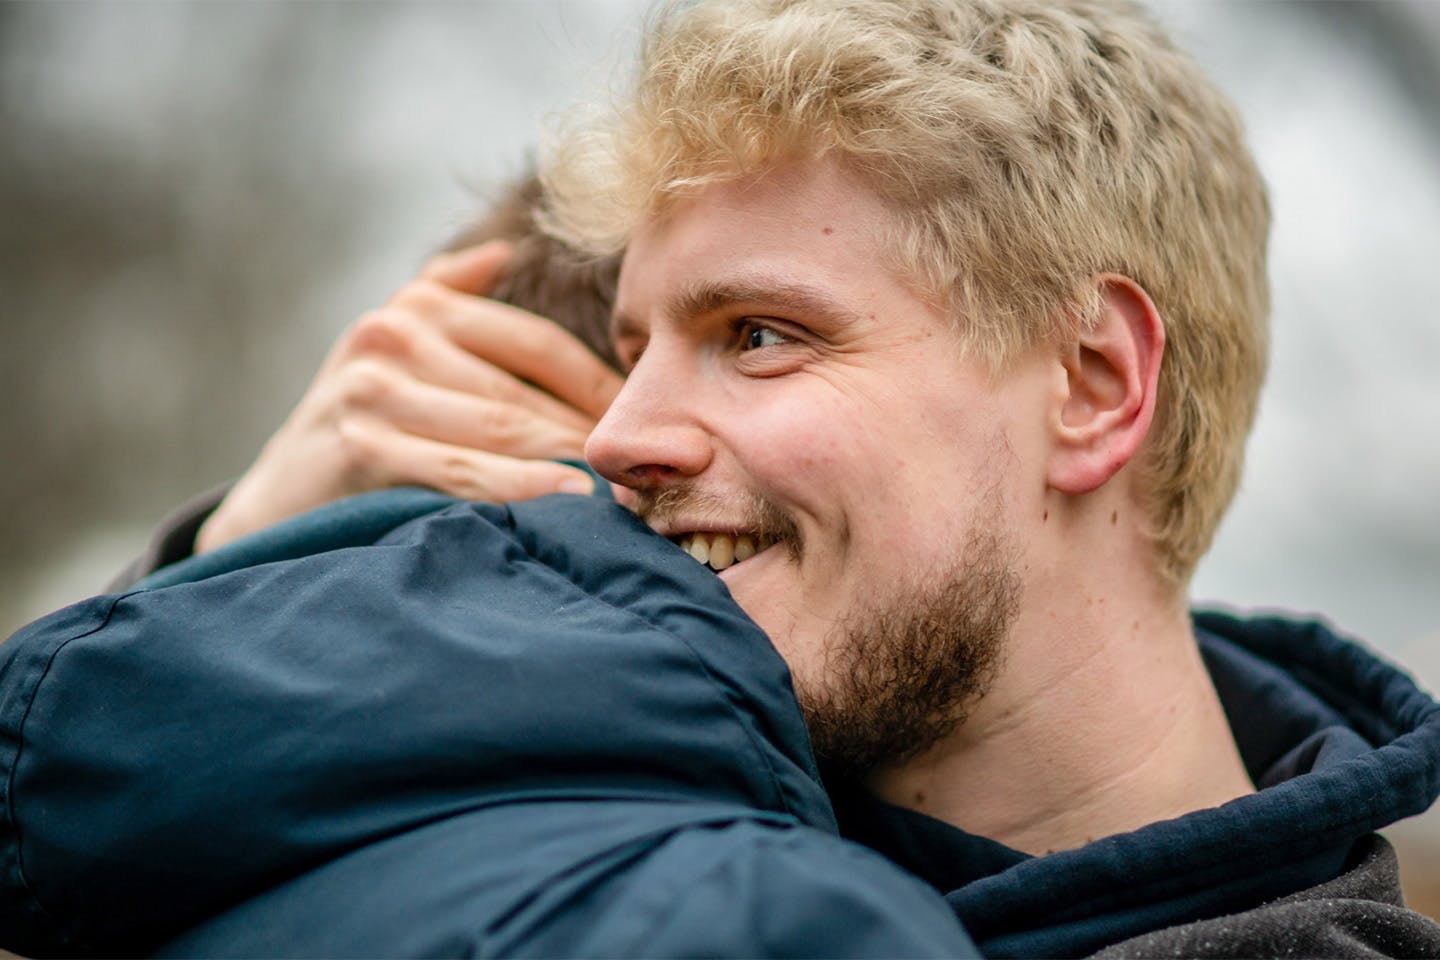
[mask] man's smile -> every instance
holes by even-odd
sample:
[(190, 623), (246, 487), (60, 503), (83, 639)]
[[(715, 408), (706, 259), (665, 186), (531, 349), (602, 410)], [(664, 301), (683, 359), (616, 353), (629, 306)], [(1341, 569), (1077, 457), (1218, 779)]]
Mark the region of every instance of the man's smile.
[(796, 523), (778, 507), (764, 498), (751, 494), (724, 495), (697, 490), (691, 484), (681, 484), (659, 491), (639, 491), (636, 512), (655, 531), (677, 545), (698, 562), (719, 574), (731, 569), (778, 545), (784, 545), (798, 558), (800, 537)]
[(717, 573), (747, 560), (777, 543), (779, 537), (762, 533), (732, 533), (720, 531), (695, 531), (668, 537), (697, 561), (708, 566)]

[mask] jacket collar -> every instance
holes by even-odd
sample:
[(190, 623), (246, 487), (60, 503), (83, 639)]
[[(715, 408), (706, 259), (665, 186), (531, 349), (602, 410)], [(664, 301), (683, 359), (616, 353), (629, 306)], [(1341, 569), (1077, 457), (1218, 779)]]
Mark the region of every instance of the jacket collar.
[(893, 858), (942, 891), (986, 956), (1077, 956), (1140, 933), (1245, 908), (1333, 879), (1344, 869), (1356, 842), (1373, 830), (1424, 811), (1440, 792), (1440, 708), (1402, 672), (1319, 622), (1200, 613), (1194, 617), (1197, 637), (1249, 773), (1261, 791), (1229, 803), (1043, 857), (1033, 857), (844, 787), (833, 792), (843, 833)]

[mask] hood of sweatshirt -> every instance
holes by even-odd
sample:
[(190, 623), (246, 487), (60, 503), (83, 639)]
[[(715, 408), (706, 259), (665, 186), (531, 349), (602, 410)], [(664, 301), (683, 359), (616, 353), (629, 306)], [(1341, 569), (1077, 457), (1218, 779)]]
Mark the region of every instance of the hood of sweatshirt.
[(1035, 857), (849, 789), (834, 791), (842, 832), (882, 852), (941, 890), (986, 956), (1083, 956), (1112, 943), (1165, 927), (1242, 910), (1332, 880), (1347, 867), (1359, 841), (1378, 829), (1426, 810), (1440, 793), (1440, 708), (1407, 674), (1321, 622), (1207, 612), (1194, 615), (1196, 636), (1256, 792), (1225, 804), (1053, 854)]

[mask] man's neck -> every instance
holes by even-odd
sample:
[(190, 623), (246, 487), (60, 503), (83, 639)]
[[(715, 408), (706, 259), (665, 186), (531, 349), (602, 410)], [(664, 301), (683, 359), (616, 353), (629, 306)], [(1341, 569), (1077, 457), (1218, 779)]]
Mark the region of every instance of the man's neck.
[(1082, 613), (1037, 604), (1021, 615), (1010, 635), (1005, 664), (993, 687), (955, 734), (911, 762), (873, 774), (870, 786), (883, 800), (917, 810), (1021, 851), (1038, 854), (1080, 846), (1092, 840), (1222, 803), (1253, 791), (1195, 641), (1184, 605), (1094, 594)]

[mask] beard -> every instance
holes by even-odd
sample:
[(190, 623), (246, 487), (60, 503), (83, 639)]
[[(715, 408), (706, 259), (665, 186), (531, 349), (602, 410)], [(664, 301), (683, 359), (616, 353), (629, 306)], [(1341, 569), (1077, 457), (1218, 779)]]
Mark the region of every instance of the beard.
[[(962, 723), (972, 706), (985, 694), (1000, 665), (1006, 636), (1019, 608), (1020, 579), (1014, 568), (997, 504), (953, 562), (922, 577), (902, 581), (876, 602), (858, 602), (826, 637), (824, 666), (819, 677), (792, 675), (798, 701), (806, 720), (815, 754), (829, 774), (859, 780), (877, 768), (905, 763), (936, 744)], [(641, 518), (652, 525), (676, 518), (743, 518), (740, 526), (788, 551), (798, 563), (805, 547), (798, 525), (779, 507), (758, 494), (716, 495), (682, 484), (656, 492), (640, 492), (635, 510)]]
[(1000, 666), (1008, 633), (1018, 611), (1021, 589), (1005, 540), (998, 529), (977, 530), (956, 563), (891, 592), (883, 602), (857, 606), (828, 636), (823, 675), (810, 682), (797, 682), (797, 695), (806, 718), (816, 756), (831, 775), (860, 781), (879, 768), (901, 765), (934, 746), (963, 723), (973, 705), (984, 696)]

